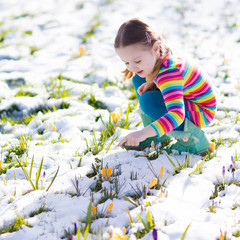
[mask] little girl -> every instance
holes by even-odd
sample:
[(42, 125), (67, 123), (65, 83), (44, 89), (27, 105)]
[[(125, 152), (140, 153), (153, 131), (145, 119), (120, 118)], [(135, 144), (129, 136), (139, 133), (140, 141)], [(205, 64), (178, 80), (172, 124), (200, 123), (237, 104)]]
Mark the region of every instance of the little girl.
[(124, 79), (131, 78), (139, 101), (144, 128), (129, 134), (120, 141), (118, 145), (128, 149), (142, 150), (150, 145), (152, 140), (156, 143), (165, 141), (173, 137), (178, 141), (175, 144), (171, 145), (171, 149), (175, 149), (181, 152), (188, 152), (196, 154), (201, 154), (206, 153), (209, 149), (213, 151), (213, 147), (208, 140), (205, 134), (201, 128), (206, 127), (214, 118), (216, 111), (216, 98), (212, 89), (211, 84), (207, 75), (200, 66), (193, 62), (188, 61), (169, 49), (163, 41), (162, 37), (158, 35), (145, 23), (138, 19), (131, 19), (120, 26), (116, 36), (114, 46), (117, 54), (125, 64)]

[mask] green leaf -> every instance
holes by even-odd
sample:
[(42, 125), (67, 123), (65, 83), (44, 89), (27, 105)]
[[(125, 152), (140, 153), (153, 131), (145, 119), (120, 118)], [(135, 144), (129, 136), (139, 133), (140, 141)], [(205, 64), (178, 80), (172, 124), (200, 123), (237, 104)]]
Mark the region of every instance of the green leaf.
[(166, 155), (168, 159), (175, 169), (176, 171), (178, 169), (174, 162), (172, 161), (170, 157), (166, 154)]
[(55, 105), (52, 106), (53, 108), (54, 113), (57, 109)]
[(131, 203), (137, 207), (138, 207), (137, 203), (132, 200), (126, 196), (123, 195), (122, 197), (127, 201)]
[(85, 230), (84, 234), (83, 238), (84, 236), (84, 240), (86, 240), (88, 232), (89, 232), (90, 225), (87, 225)]
[(147, 221), (149, 224), (151, 229), (153, 226), (154, 226), (152, 218), (150, 211), (151, 210), (148, 210), (147, 215)]
[(25, 168), (18, 159), (19, 158), (16, 158), (25, 175), (25, 176), (30, 183), (34, 191), (35, 189), (36, 191), (36, 188), (32, 182), (28, 174), (27, 173), (26, 169)]
[(190, 223), (185, 230), (181, 237), (181, 240), (184, 240), (187, 232), (190, 226)]
[(197, 172), (200, 167), (207, 159), (207, 157), (205, 157), (197, 166), (194, 171), (189, 174), (189, 176), (190, 176), (196, 172)]
[(92, 217), (92, 198), (91, 198), (88, 208), (87, 212), (86, 221), (86, 225), (89, 226), (91, 225)]
[(34, 155), (33, 155), (30, 168), (30, 177), (31, 179), (33, 165), (34, 159)]
[(41, 172), (43, 161), (43, 156), (41, 162), (42, 163), (40, 163), (36, 177), (35, 183), (36, 187), (37, 190), (38, 188), (38, 183)]
[(47, 189), (45, 190), (48, 191), (49, 190), (55, 179), (59, 171), (60, 166), (58, 166), (58, 168), (54, 176)]
[(138, 213), (137, 215), (138, 217), (141, 222), (143, 223), (144, 227), (147, 231), (148, 233), (150, 230), (150, 229), (147, 224), (147, 223), (144, 222), (144, 221)]

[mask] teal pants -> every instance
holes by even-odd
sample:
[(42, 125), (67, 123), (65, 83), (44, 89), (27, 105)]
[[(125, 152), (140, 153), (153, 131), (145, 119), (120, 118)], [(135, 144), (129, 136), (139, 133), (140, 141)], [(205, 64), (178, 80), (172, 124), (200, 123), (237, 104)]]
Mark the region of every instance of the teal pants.
[[(137, 92), (137, 90), (142, 84), (146, 82), (146, 80), (147, 79), (139, 77), (136, 73), (135, 75), (132, 79), (132, 82), (138, 98), (140, 107), (142, 111), (154, 121), (155, 121), (167, 113), (167, 111), (163, 97), (160, 91), (161, 90), (148, 91), (144, 93), (140, 96)], [(182, 124), (175, 129), (173, 130), (178, 130), (182, 131), (184, 127), (184, 120)]]

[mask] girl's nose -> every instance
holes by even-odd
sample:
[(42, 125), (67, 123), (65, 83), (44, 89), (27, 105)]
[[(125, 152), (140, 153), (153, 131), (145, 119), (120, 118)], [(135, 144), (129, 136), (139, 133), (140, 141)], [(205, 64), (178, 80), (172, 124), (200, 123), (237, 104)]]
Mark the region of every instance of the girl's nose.
[(137, 71), (137, 66), (135, 64), (131, 64), (130, 67), (129, 71), (130, 70), (132, 72), (136, 73)]

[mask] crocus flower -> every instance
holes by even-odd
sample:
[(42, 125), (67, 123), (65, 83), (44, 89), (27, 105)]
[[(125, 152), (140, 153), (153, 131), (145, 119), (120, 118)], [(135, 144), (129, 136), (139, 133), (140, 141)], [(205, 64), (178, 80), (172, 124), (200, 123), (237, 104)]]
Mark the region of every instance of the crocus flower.
[(126, 228), (124, 226), (123, 229), (123, 235), (121, 238), (120, 234), (116, 233), (114, 233), (114, 235), (115, 237), (108, 239), (111, 240), (126, 240), (130, 237), (126, 236), (125, 237), (126, 232)]
[(83, 45), (81, 45), (79, 49), (80, 56), (84, 55), (85, 51), (85, 46)]
[(55, 133), (56, 129), (56, 126), (54, 125), (52, 125), (52, 129)]
[(46, 131), (48, 131), (49, 125), (48, 123), (46, 126)]
[(164, 167), (162, 165), (160, 172), (160, 177), (162, 178), (164, 174)]
[(153, 152), (155, 149), (155, 144), (153, 140), (151, 143), (150, 152)]
[(111, 177), (112, 173), (112, 168), (108, 168), (107, 171), (107, 178), (109, 179)]
[(113, 207), (113, 203), (110, 203), (107, 209), (106, 214), (106, 215), (110, 213)]
[(26, 148), (25, 143), (23, 140), (21, 143), (21, 147), (24, 152)]
[(157, 230), (155, 229), (154, 228), (152, 233), (153, 237), (153, 240), (158, 240)]
[(111, 117), (114, 123), (117, 123), (121, 116), (121, 114), (116, 112), (111, 112)]
[(77, 225), (78, 224), (74, 223), (74, 230), (75, 236), (77, 233)]
[(97, 209), (96, 206), (94, 206), (92, 207), (92, 211), (94, 215), (95, 217), (97, 213)]
[(153, 178), (150, 183), (148, 187), (149, 189), (156, 185), (158, 181), (157, 178)]
[(106, 168), (102, 168), (102, 175), (104, 179), (106, 176)]
[(221, 230), (220, 233), (219, 240), (224, 240), (224, 236)]
[(223, 181), (223, 186), (225, 182), (225, 167), (224, 165), (222, 169)]

